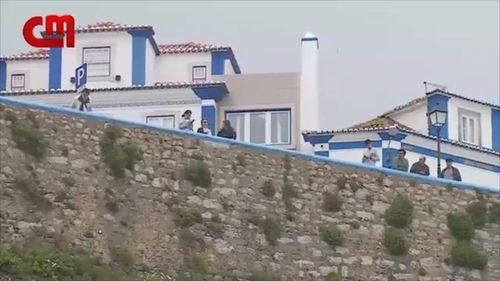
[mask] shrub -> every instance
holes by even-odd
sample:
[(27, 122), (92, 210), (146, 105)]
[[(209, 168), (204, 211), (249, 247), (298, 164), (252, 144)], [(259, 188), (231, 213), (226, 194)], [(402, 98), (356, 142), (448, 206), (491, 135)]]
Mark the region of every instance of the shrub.
[(488, 261), (487, 256), (474, 247), (469, 243), (464, 241), (460, 241), (452, 248), (451, 253), (451, 260), (454, 265), (471, 269), (484, 269)]
[(25, 195), (26, 199), (27, 199), (34, 204), (39, 207), (43, 208), (47, 208), (51, 206), (51, 204), (49, 200), (43, 196), (43, 189), (34, 181), (30, 179), (16, 178), (15, 183), (15, 188), (23, 191)]
[(335, 272), (332, 272), (330, 273), (326, 276), (325, 281), (342, 281), (341, 275)]
[(211, 175), (210, 171), (207, 165), (203, 162), (199, 160), (194, 160), (189, 163), (187, 167), (185, 167), (184, 174), (186, 180), (190, 181), (193, 185), (202, 187), (206, 188), (210, 187), (212, 182)]
[(100, 144), (103, 160), (107, 165), (114, 177), (119, 178), (123, 178), (125, 175), (125, 169), (133, 170), (134, 166), (137, 161), (142, 159), (142, 155), (139, 149), (134, 144), (117, 144), (117, 140), (123, 135), (121, 128), (114, 126), (108, 126), (105, 130), (103, 136), (100, 141)]
[(17, 122), (18, 119), (16, 114), (12, 111), (10, 110), (6, 110), (8, 111), (5, 111), (4, 115), (4, 119), (13, 123)]
[(384, 244), (390, 254), (394, 256), (401, 256), (406, 255), (408, 251), (409, 245), (405, 238), (405, 233), (403, 230), (394, 228), (388, 228), (385, 232), (384, 240)]
[(297, 197), (298, 195), (296, 188), (294, 186), (287, 182), (286, 181), (284, 185), (282, 188), (282, 197), (285, 207), (288, 219), (292, 218), (292, 214), (296, 209), (292, 202), (292, 199)]
[(500, 203), (494, 203), (490, 206), (489, 211), (489, 220), (491, 223), (495, 223), (500, 224)]
[(276, 192), (274, 185), (273, 185), (271, 180), (266, 180), (263, 185), (261, 189), (262, 194), (266, 196), (266, 197), (270, 197), (270, 198), (274, 196)]
[(18, 148), (24, 152), (28, 154), (33, 156), (36, 160), (40, 160), (45, 157), (48, 151), (49, 143), (40, 131), (36, 128), (29, 124), (25, 122), (14, 122), (11, 126), (12, 137)]
[(116, 247), (111, 249), (111, 254), (113, 261), (124, 268), (128, 268), (132, 267), (134, 263), (134, 259), (132, 254), (127, 248), (117, 247)]
[(333, 247), (339, 246), (343, 245), (344, 240), (342, 232), (335, 226), (335, 225), (331, 224), (329, 225), (320, 227), (320, 233), (321, 239), (329, 245)]
[(278, 238), (282, 237), (281, 236), (282, 231), (280, 222), (278, 218), (274, 217), (270, 217), (265, 219), (262, 223), (262, 228), (265, 235), (267, 241), (273, 246), (275, 246)]
[(473, 237), (474, 233), (474, 225), (472, 220), (469, 214), (465, 213), (451, 213), (447, 215), (447, 225), (450, 232), (456, 239), (460, 240), (464, 240), (468, 241)]
[(338, 193), (325, 192), (323, 195), (323, 200), (322, 209), (326, 212), (337, 212), (341, 210), (342, 204), (342, 199), (339, 195)]
[(402, 228), (406, 227), (410, 224), (412, 220), (413, 206), (410, 200), (406, 197), (399, 195), (393, 200), (390, 207), (385, 211), (385, 219), (388, 224), (395, 227)]
[(487, 206), (485, 202), (483, 201), (480, 201), (469, 204), (466, 208), (466, 211), (470, 216), (472, 220), (475, 227), (480, 227), (484, 226), (487, 221), (488, 217), (487, 210)]
[(197, 223), (201, 223), (202, 221), (202, 217), (200, 213), (196, 210), (180, 210), (175, 213), (174, 222), (178, 227), (187, 228)]
[(280, 281), (282, 280), (281, 277), (271, 273), (256, 273), (251, 276), (250, 276), (248, 280), (251, 281)]

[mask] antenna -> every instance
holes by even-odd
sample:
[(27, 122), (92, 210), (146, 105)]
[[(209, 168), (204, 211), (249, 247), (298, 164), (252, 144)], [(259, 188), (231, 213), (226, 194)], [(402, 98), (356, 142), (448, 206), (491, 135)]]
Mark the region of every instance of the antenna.
[(425, 93), (428, 93), (427, 85), (429, 85), (436, 88), (441, 90), (445, 92), (447, 91), (448, 87), (443, 85), (432, 83), (425, 81), (423, 82), (425, 89)]

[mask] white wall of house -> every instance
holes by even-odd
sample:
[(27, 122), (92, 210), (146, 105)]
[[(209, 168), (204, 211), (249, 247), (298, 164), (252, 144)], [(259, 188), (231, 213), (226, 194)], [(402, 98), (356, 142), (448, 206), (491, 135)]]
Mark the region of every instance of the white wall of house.
[(155, 82), (159, 82), (156, 79), (156, 75), (155, 70), (157, 57), (153, 48), (149, 40), (147, 40), (146, 43), (146, 85), (154, 85)]
[(173, 82), (181, 81), (186, 82), (192, 81), (192, 66), (205, 65), (207, 70), (207, 81), (211, 80), (211, 55), (208, 51), (207, 53), (179, 54), (162, 54), (156, 58), (154, 75), (155, 81), (162, 82), (170, 81)]
[(224, 62), (224, 75), (230, 75), (235, 74), (235, 72), (232, 65), (231, 61), (228, 59), (227, 58)]
[(450, 139), (459, 140), (459, 110), (463, 109), (477, 113), (480, 115), (480, 139), (481, 141), (480, 146), (492, 149), (492, 140), (491, 107), (489, 106), (476, 103), (468, 101), (458, 98), (451, 97), (448, 102), (448, 134)]
[[(131, 86), (132, 76), (132, 37), (127, 31), (122, 32), (108, 32), (80, 33), (76, 35), (75, 48), (63, 48), (62, 55), (61, 85), (63, 89), (74, 89), (75, 85), (70, 82), (70, 78), (75, 76), (75, 69), (83, 63), (83, 48), (94, 47), (111, 47), (110, 74), (105, 77), (88, 77), (87, 84), (88, 88), (115, 87)], [(115, 81), (115, 75), (121, 75), (121, 81)]]
[(389, 115), (390, 117), (404, 125), (405, 125), (415, 130), (424, 134), (428, 134), (427, 111), (426, 103), (424, 102), (414, 106), (412, 106), (407, 109)]
[(24, 89), (27, 90), (33, 89), (34, 90), (43, 89), (47, 89), (49, 84), (49, 59), (44, 59), (42, 60), (13, 60), (7, 61), (6, 91), (12, 90), (11, 83), (13, 73), (14, 74), (24, 74), (25, 80), (25, 85)]

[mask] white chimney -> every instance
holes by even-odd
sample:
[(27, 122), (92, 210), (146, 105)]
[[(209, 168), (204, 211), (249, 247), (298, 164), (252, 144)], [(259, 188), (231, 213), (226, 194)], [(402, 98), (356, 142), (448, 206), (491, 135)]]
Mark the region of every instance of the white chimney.
[[(300, 132), (315, 130), (319, 130), (319, 103), (318, 80), (318, 57), (319, 47), (318, 38), (310, 32), (307, 32), (302, 39), (302, 60), (300, 86)], [(306, 143), (301, 134), (300, 141), (300, 151), (310, 152), (313, 151), (310, 143)]]

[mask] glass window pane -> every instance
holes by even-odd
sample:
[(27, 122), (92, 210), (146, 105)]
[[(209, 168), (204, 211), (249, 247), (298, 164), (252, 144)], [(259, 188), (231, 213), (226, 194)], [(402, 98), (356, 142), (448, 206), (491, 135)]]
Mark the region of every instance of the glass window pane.
[(260, 144), (265, 143), (265, 124), (266, 114), (261, 112), (257, 113), (258, 112), (254, 113), (250, 113), (250, 142), (253, 143), (258, 143)]
[(96, 63), (109, 63), (110, 61), (110, 48), (86, 48), (82, 51), (84, 52), (83, 61), (85, 63), (91, 64)]
[(109, 64), (88, 64), (87, 67), (87, 75), (90, 76), (109, 76), (110, 74)]
[(475, 143), (475, 139), (474, 120), (473, 118), (470, 118), (469, 121), (470, 140), (471, 143)]
[(271, 112), (271, 143), (276, 144), (286, 143), (290, 143), (290, 127), (289, 112)]
[(462, 117), (462, 141), (467, 141), (468, 138), (467, 133), (468, 132), (467, 128), (468, 124), (467, 123), (467, 119), (466, 117)]
[(237, 140), (245, 141), (245, 136), (244, 132), (245, 130), (244, 117), (244, 113), (229, 113), (231, 114), (227, 114), (227, 118), (230, 122), (232, 126), (236, 133)]

